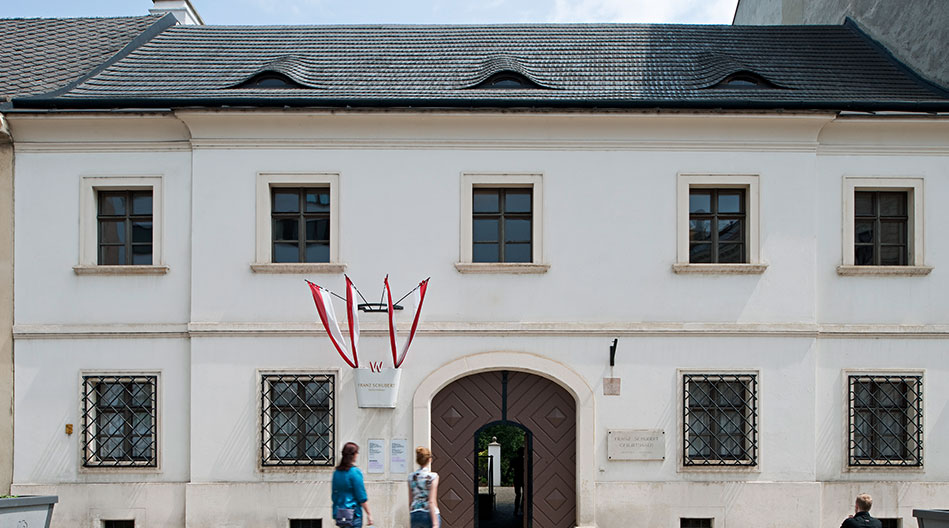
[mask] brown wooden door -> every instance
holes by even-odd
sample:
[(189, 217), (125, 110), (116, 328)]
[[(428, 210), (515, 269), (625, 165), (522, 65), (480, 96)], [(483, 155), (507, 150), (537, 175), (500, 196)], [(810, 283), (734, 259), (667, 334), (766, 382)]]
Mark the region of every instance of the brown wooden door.
[(539, 528), (573, 528), (576, 524), (576, 497), (575, 493), (576, 437), (575, 401), (564, 388), (543, 377), (519, 372), (494, 371), (472, 375), (455, 381), (436, 394), (432, 402), (432, 449), (435, 456), (433, 468), (440, 476), (438, 500), (445, 525), (454, 528), (473, 528), (475, 521), (475, 432), (490, 422), (508, 421), (520, 424), (530, 430), (532, 442), (525, 493), (525, 506), (533, 526)]

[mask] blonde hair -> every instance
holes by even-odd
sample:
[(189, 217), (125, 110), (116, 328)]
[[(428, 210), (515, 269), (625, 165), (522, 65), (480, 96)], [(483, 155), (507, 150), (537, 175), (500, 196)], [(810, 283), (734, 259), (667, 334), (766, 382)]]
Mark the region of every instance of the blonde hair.
[(419, 466), (425, 466), (432, 459), (432, 455), (430, 450), (425, 447), (420, 446), (415, 449), (416, 455), (416, 461)]
[(872, 497), (868, 494), (861, 494), (856, 497), (856, 507), (862, 511), (869, 511), (872, 506)]

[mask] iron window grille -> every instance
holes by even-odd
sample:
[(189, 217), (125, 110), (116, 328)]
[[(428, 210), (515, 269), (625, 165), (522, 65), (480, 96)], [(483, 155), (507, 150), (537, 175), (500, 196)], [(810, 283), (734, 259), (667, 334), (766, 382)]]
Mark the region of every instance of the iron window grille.
[(712, 528), (713, 524), (713, 519), (709, 518), (680, 518), (680, 528)]
[(683, 386), (683, 466), (755, 466), (757, 462), (758, 441), (757, 408), (757, 377), (753, 374), (685, 374)]
[(153, 199), (151, 190), (124, 190), (120, 191), (97, 191), (98, 265), (151, 265), (153, 261)]
[(272, 262), (277, 263), (310, 263), (330, 261), (330, 187), (298, 188), (273, 187), (271, 191), (272, 245)]
[(83, 467), (157, 467), (157, 376), (84, 376), (83, 381), (82, 413), (83, 439)]
[(908, 193), (903, 191), (855, 191), (854, 196), (854, 265), (908, 265)]
[(294, 374), (282, 375), (262, 375), (261, 456), (263, 466), (333, 466), (335, 449), (334, 398), (334, 376), (330, 374), (314, 374), (310, 375)]
[(747, 263), (746, 224), (746, 210), (745, 189), (733, 188), (717, 189), (698, 188), (689, 190), (689, 263)]
[(849, 380), (849, 465), (857, 467), (880, 466), (922, 467), (923, 424), (922, 419), (922, 378), (918, 375), (894, 376), (850, 375)]
[(473, 262), (532, 262), (532, 235), (533, 225), (532, 210), (533, 188), (474, 188), (472, 194), (472, 239), (473, 243), (472, 254)]

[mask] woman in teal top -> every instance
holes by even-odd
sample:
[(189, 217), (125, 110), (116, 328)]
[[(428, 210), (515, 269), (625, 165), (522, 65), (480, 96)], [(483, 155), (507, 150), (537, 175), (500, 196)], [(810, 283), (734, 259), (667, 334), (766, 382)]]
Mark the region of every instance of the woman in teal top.
[(365, 510), (365, 526), (372, 526), (373, 522), (365, 489), (362, 472), (355, 464), (359, 449), (358, 445), (352, 442), (348, 442), (343, 446), (341, 460), (333, 474), (332, 489), (333, 515), (335, 519), (339, 519), (338, 511), (342, 509), (352, 509), (352, 524), (342, 525), (354, 528), (364, 527), (362, 510)]

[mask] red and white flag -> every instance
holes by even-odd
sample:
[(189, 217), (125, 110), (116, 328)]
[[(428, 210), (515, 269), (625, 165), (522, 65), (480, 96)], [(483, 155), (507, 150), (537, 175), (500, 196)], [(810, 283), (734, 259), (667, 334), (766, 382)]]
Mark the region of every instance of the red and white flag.
[(397, 337), (396, 326), (394, 320), (394, 309), (391, 292), (388, 280), (388, 276), (385, 277), (385, 286), (388, 302), (388, 312), (390, 343), (392, 353), (393, 361), (395, 368), (399, 368), (404, 360), (407, 352), (417, 330), (419, 320), (422, 306), (427, 288), (428, 278), (421, 282), (418, 287), (413, 292), (413, 298), (415, 302), (415, 312), (409, 335), (403, 345), (401, 352), (397, 352), (397, 347), (396, 343)]
[(354, 304), (353, 292), (354, 288), (351, 282), (347, 276), (347, 316), (349, 321), (350, 341), (353, 348), (352, 359), (350, 359), (346, 345), (338, 324), (337, 318), (332, 303), (332, 294), (328, 291), (309, 281), (306, 281), (311, 290), (319, 317), (331, 341), (339, 354), (348, 365), (353, 368), (358, 368), (358, 358), (356, 348), (358, 340), (358, 320), (355, 315), (356, 311)]

